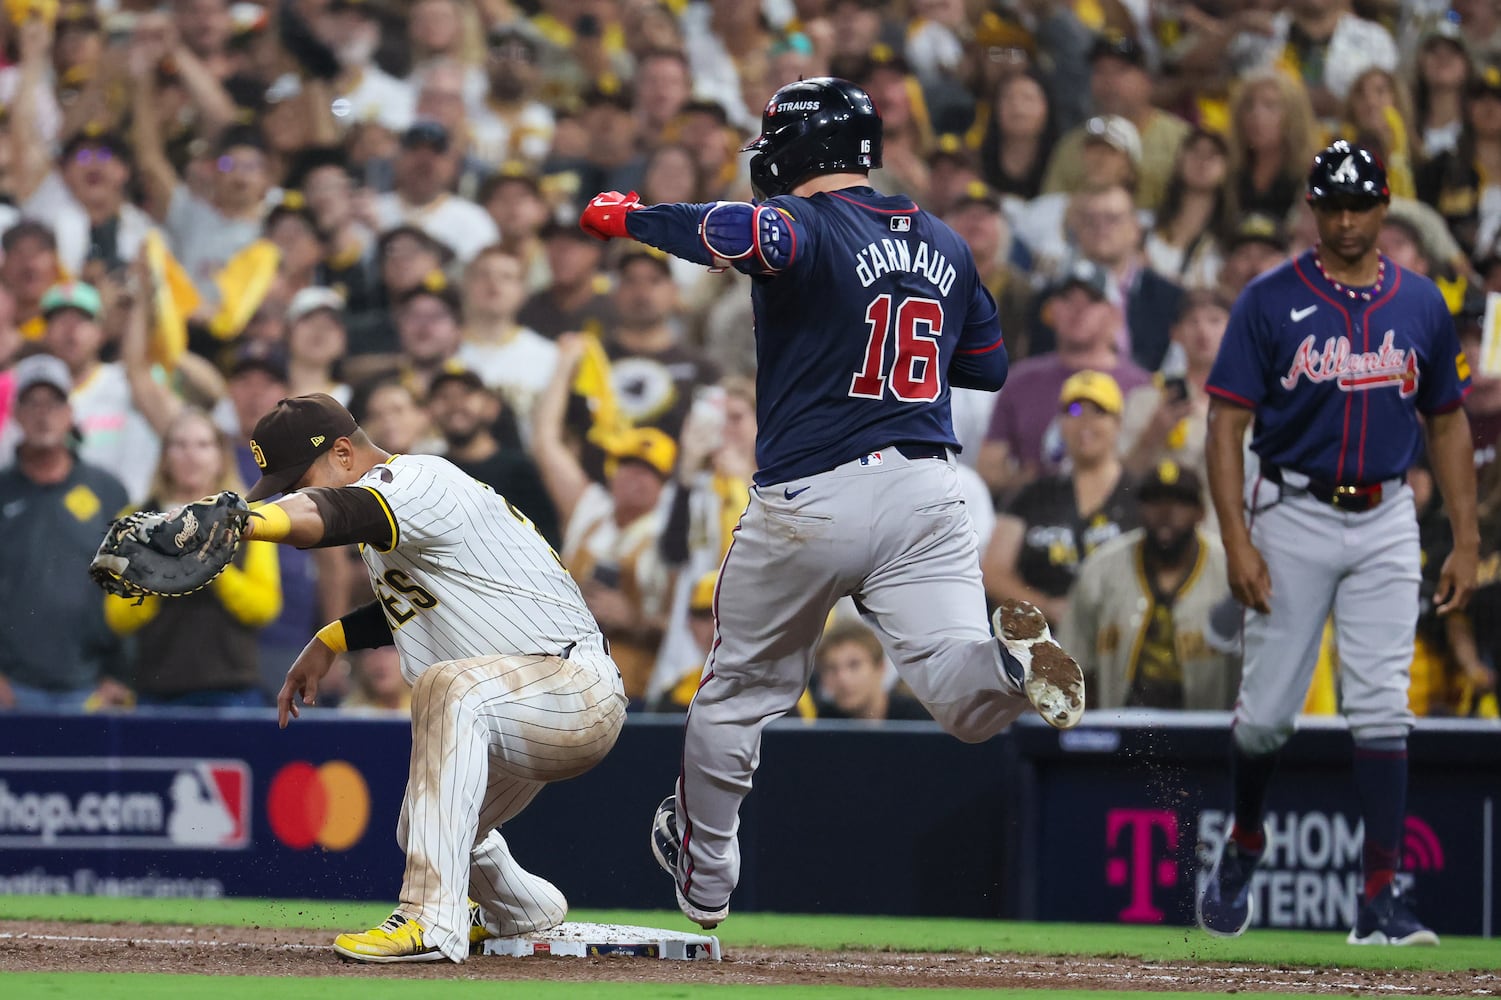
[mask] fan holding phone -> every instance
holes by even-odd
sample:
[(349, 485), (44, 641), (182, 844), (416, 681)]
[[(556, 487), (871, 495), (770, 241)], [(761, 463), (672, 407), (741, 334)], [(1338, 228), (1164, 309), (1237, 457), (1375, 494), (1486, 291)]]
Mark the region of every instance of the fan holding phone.
[(1202, 390), (1228, 321), (1229, 305), (1217, 293), (1205, 290), (1188, 293), (1172, 330), (1172, 343), (1152, 384), (1131, 390), (1126, 397), (1121, 436), (1124, 467), (1130, 475), (1140, 478), (1166, 459), (1195, 470), (1203, 468), (1208, 398)]

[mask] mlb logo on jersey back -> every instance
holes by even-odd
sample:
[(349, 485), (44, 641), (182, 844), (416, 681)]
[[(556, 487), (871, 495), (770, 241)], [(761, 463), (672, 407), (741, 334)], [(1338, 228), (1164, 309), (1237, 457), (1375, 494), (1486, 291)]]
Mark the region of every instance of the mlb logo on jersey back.
[(911, 216), (895, 216), (890, 219), (890, 228), (892, 232), (909, 232), (911, 228)]
[(882, 452), (877, 452), (873, 452), (861, 457), (860, 462), (861, 466), (879, 466), (883, 464)]

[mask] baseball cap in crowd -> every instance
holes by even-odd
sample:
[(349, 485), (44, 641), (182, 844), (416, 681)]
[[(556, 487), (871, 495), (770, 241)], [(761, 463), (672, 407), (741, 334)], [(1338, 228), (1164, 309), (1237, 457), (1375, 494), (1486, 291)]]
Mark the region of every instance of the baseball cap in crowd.
[[(490, 49), (503, 49), (515, 45), (526, 46), (525, 58), (535, 58), (545, 41), (541, 33), (524, 18), (518, 17), (507, 23), (498, 25), (490, 30), (486, 40)], [(523, 54), (516, 51), (508, 51), (502, 54), (515, 57)]]
[(286, 492), (302, 477), (317, 458), (330, 449), (338, 438), (351, 436), (358, 427), (352, 415), (331, 396), (320, 392), (281, 400), (274, 409), (259, 420), (252, 431), (250, 448), (262, 475), (247, 494), (248, 501), (260, 500), (272, 495)]
[(435, 271), (428, 275), (420, 284), (399, 296), (396, 303), (399, 309), (420, 298), (429, 297), (439, 301), (457, 320), (462, 314), (462, 304), (458, 290), (454, 286), (441, 271)]
[(1048, 297), (1061, 294), (1074, 287), (1084, 288), (1096, 301), (1103, 301), (1108, 296), (1109, 278), (1105, 271), (1097, 264), (1085, 258), (1079, 258), (1072, 262), (1055, 280), (1048, 289)]
[(649, 466), (665, 480), (670, 477), (677, 458), (677, 445), (669, 435), (656, 428), (642, 427), (621, 432), (610, 444), (604, 470), (607, 477), (613, 477), (620, 463), (626, 461), (636, 461)]
[(63, 3), (57, 10), (56, 25), (58, 31), (73, 28), (88, 31), (98, 31), (102, 24), (91, 3), (79, 1)]
[(229, 378), (233, 379), (248, 372), (257, 371), (263, 372), (278, 382), (285, 383), (289, 380), (288, 363), (284, 348), (277, 344), (262, 340), (247, 340), (235, 351), (229, 367)]
[(717, 120), (721, 126), (727, 126), (729, 122), (729, 115), (724, 105), (711, 96), (703, 94), (696, 94), (679, 110), (679, 116), (686, 116), (692, 114), (705, 114)]
[(83, 313), (93, 320), (97, 320), (102, 312), (102, 301), (98, 292), (93, 286), (80, 282), (67, 282), (51, 286), (43, 295), (40, 301), (40, 311), (44, 317), (49, 319), (58, 312), (69, 309), (75, 309)]
[(1479, 68), (1470, 82), (1469, 93), (1471, 97), (1483, 96), (1501, 97), (1501, 65), (1491, 62)]
[(1107, 57), (1119, 59), (1143, 69), (1146, 64), (1145, 52), (1136, 40), (1128, 34), (1112, 31), (1097, 36), (1089, 52), (1089, 61), (1093, 63)]
[(429, 396), (434, 395), (440, 386), (450, 382), (457, 382), (474, 391), (485, 391), (487, 387), (480, 376), (475, 372), (460, 365), (454, 364), (443, 367), (430, 381), (428, 391)]
[(978, 158), (977, 153), (968, 143), (962, 134), (951, 132), (939, 135), (929, 161), (936, 164), (940, 161), (948, 161), (972, 168), (976, 166)]
[(1249, 243), (1263, 243), (1285, 253), (1289, 247), (1289, 238), (1284, 228), (1275, 218), (1259, 213), (1250, 213), (1243, 216), (1227, 239), (1226, 251), (1230, 252)]
[(483, 205), (487, 203), (503, 185), (514, 183), (526, 186), (536, 195), (541, 196), (542, 192), (540, 179), (534, 169), (524, 161), (512, 159), (504, 162), (482, 183), (476, 202)]
[(428, 148), (440, 154), (448, 152), (450, 142), (450, 137), (447, 128), (439, 122), (429, 119), (419, 119), (411, 124), (403, 134), (401, 140), (401, 145), (403, 149)]
[(451, 247), (437, 239), (420, 227), (409, 223), (405, 223), (382, 233), (377, 242), (377, 252), (380, 257), (387, 256), (393, 243), (402, 238), (408, 238), (418, 243), (420, 247), (438, 258), (440, 264), (447, 264), (456, 256)]
[(69, 396), (73, 387), (72, 377), (65, 362), (51, 354), (34, 354), (20, 360), (13, 369), (14, 397), (18, 399), (31, 388), (37, 385), (49, 385), (65, 398)]
[(582, 95), (582, 104), (584, 108), (609, 107), (625, 111), (633, 110), (633, 93), (629, 87), (612, 76), (607, 76), (600, 79)]
[(1126, 154), (1134, 167), (1139, 167), (1142, 159), (1142, 147), (1139, 130), (1128, 119), (1118, 115), (1102, 115), (1091, 118), (1085, 123), (1085, 142), (1102, 142)]
[(1436, 42), (1447, 42), (1462, 53), (1466, 52), (1463, 37), (1463, 31), (1457, 15), (1452, 11), (1448, 11), (1445, 15), (1434, 20), (1425, 27), (1419, 37), (1418, 50), (1423, 51)]
[(968, 183), (955, 201), (953, 208), (956, 210), (973, 205), (980, 205), (996, 213), (1000, 212), (1000, 197), (992, 188), (983, 181), (976, 180)]
[(1199, 476), (1193, 469), (1165, 459), (1156, 465), (1144, 478), (1137, 488), (1138, 500), (1143, 503), (1161, 500), (1177, 500), (1198, 505), (1203, 504), (1202, 484)]
[(292, 324), (318, 310), (329, 310), (342, 319), (346, 306), (345, 298), (333, 289), (325, 286), (310, 286), (299, 291), (294, 295), (286, 310), (286, 322)]
[(1066, 409), (1076, 403), (1083, 402), (1094, 403), (1106, 413), (1119, 416), (1123, 410), (1123, 395), (1116, 380), (1109, 374), (1091, 370), (1083, 370), (1073, 374), (1065, 381), (1060, 393), (1059, 406)]

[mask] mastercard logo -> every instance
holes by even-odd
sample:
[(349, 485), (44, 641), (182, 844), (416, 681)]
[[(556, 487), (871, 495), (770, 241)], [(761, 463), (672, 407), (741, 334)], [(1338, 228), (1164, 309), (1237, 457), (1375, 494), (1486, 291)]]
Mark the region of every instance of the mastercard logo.
[(289, 848), (301, 850), (317, 845), (329, 851), (345, 851), (359, 841), (368, 825), (370, 804), (368, 787), (359, 770), (346, 761), (334, 760), (315, 767), (310, 762), (298, 761), (287, 764), (272, 779), (267, 799), (268, 822), (275, 837)]

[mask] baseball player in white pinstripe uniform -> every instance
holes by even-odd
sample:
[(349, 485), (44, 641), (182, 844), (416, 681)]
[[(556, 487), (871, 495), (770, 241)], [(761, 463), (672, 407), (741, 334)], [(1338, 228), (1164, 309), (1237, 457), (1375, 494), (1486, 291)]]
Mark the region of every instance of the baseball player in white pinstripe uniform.
[(498, 828), (522, 810), (546, 783), (575, 777), (595, 765), (612, 748), (624, 720), (625, 698), (619, 673), (578, 588), (531, 523), (502, 497), (437, 456), (391, 456), (373, 445), (342, 405), (322, 393), (283, 400), (255, 426), (251, 447), (264, 475), (249, 494), (252, 501), (286, 491), (284, 499), (258, 507), (245, 535), (305, 547), (359, 543), (377, 599), (320, 630), (290, 669), (278, 700), (280, 725), (299, 715), (296, 698), (313, 705), (319, 681), (342, 650), (396, 644), (405, 678), (413, 684), (411, 767), (397, 834), (408, 859), (399, 904), (390, 918), (368, 932), (338, 935), (333, 947), (341, 956), (366, 962), (464, 961), (471, 947), (489, 936), (522, 934), (557, 926), (567, 914), (567, 900), (553, 884), (521, 868), (511, 856)]

